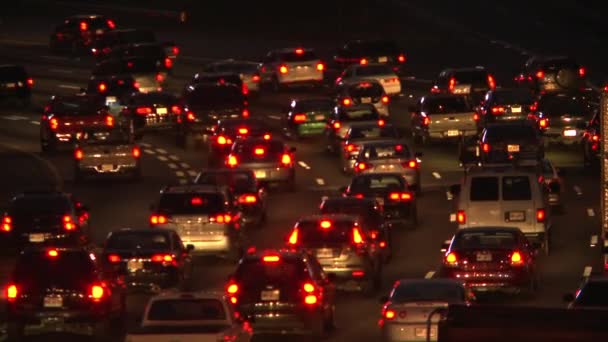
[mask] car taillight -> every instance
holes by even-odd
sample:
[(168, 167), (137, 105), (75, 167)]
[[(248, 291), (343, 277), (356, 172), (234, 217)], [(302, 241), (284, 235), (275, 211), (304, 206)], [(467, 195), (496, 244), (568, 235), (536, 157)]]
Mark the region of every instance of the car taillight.
[(148, 107), (139, 107), (136, 109), (136, 113), (142, 115), (147, 115), (152, 113), (152, 108)]
[(76, 229), (76, 226), (72, 219), (72, 217), (68, 215), (64, 215), (63, 218), (63, 228), (67, 231), (72, 231)]
[(244, 95), (248, 95), (249, 91), (248, 87), (246, 83), (242, 83), (242, 94)]
[(84, 154), (82, 150), (78, 148), (77, 148), (74, 153), (74, 158), (77, 160), (82, 160), (84, 156)]
[(9, 284), (6, 289), (6, 297), (9, 302), (14, 302), (17, 298), (19, 294), (19, 289), (16, 284)]
[(281, 158), (281, 164), (285, 165), (283, 166), (288, 166), (292, 164), (292, 159), (290, 155), (288, 154), (283, 154)]
[(187, 113), (186, 116), (187, 121), (194, 122), (196, 119), (196, 117), (194, 113), (190, 111), (190, 112)]
[(495, 106), (491, 108), (492, 115), (493, 114), (495, 115), (502, 114), (505, 112), (505, 108), (502, 106)]
[(139, 147), (133, 147), (132, 152), (132, 156), (135, 158), (139, 158), (141, 155), (141, 151)]
[(372, 165), (362, 161), (361, 162), (357, 162), (354, 166), (355, 171), (361, 172), (371, 168)]
[(305, 114), (295, 114), (293, 118), (294, 122), (299, 123), (306, 122), (307, 120), (307, 115)]
[(139, 82), (135, 81), (133, 83), (133, 87), (137, 89), (141, 88), (140, 87), (140, 86)]
[(237, 156), (229, 155), (226, 160), (226, 162), (227, 166), (232, 167), (236, 167), (238, 165), (238, 161), (236, 157)]
[(530, 111), (534, 112), (535, 111), (536, 111), (538, 106), (538, 102), (535, 102), (530, 105), (529, 106)]
[(305, 304), (312, 305), (317, 304), (318, 299), (315, 293), (316, 287), (311, 283), (306, 282), (308, 283), (304, 283), (303, 288), (304, 294), (305, 292), (305, 296), (304, 300)]
[(162, 224), (166, 224), (168, 221), (167, 217), (164, 215), (156, 214), (154, 214), (150, 216), (150, 223), (153, 225)]
[(546, 215), (545, 209), (544, 208), (540, 208), (536, 210), (536, 216), (537, 222), (541, 223), (545, 221)]
[(397, 315), (395, 311), (391, 309), (385, 309), (383, 313), (383, 318), (386, 320), (393, 320), (395, 319)]
[(232, 304), (237, 304), (238, 300), (236, 296), (238, 293), (240, 289), (238, 285), (235, 283), (229, 283), (226, 287), (226, 291), (230, 299), (229, 299)]
[(249, 133), (249, 129), (246, 127), (242, 127), (238, 129), (239, 136), (240, 135), (247, 135)]
[(34, 85), (34, 81), (33, 78), (27, 78), (26, 83), (29, 87), (32, 87)]
[(413, 169), (418, 167), (418, 163), (417, 160), (414, 159), (404, 163), (403, 166), (408, 168), (412, 168)]
[(339, 122), (334, 122), (332, 126), (332, 127), (336, 130), (340, 129), (341, 125), (341, 123)]
[(114, 21), (108, 19), (106, 22), (107, 25), (109, 29), (115, 29), (116, 27), (115, 23), (114, 22)]
[(52, 131), (53, 130), (57, 130), (59, 126), (59, 122), (57, 118), (51, 118), (49, 121), (49, 125)]
[(155, 78), (157, 82), (163, 82), (165, 78), (163, 74), (161, 73), (157, 73)]
[(478, 113), (474, 113), (473, 116), (473, 120), (475, 121), (479, 121), (480, 117)]
[(168, 58), (165, 58), (164, 60), (164, 64), (167, 69), (169, 69), (173, 67), (173, 63), (172, 59)]
[(465, 224), (466, 222), (466, 214), (464, 210), (458, 210), (456, 217), (457, 221), (457, 223), (461, 224)]
[(107, 89), (107, 87), (105, 83), (99, 83), (98, 87), (98, 91), (102, 93), (106, 91)]
[(220, 145), (231, 145), (232, 143), (232, 139), (228, 138), (224, 136), (218, 136), (216, 140), (217, 144)]
[(121, 260), (120, 256), (116, 254), (109, 254), (107, 258), (110, 263), (119, 263)]
[(430, 90), (431, 93), (433, 94), (437, 94), (441, 92), (441, 91), (437, 85), (434, 85)]
[(482, 151), (486, 153), (488, 153), (490, 150), (491, 149), (489, 144), (487, 143), (483, 143), (482, 146)]
[(81, 31), (86, 31), (88, 28), (88, 23), (83, 21), (84, 22), (80, 22), (79, 27)]
[(406, 61), (406, 58), (404, 54), (400, 54), (397, 58), (398, 62), (403, 63)]
[(105, 123), (107, 127), (113, 127), (114, 125), (114, 117), (110, 115), (107, 115), (105, 118)]
[(355, 144), (347, 144), (345, 147), (346, 151), (351, 152), (355, 152), (359, 151), (360, 148), (361, 147)]
[(381, 99), (382, 103), (387, 104), (388, 104), (390, 100), (388, 96), (384, 95)]
[(245, 107), (242, 111), (242, 117), (244, 118), (248, 118), (250, 115), (250, 113), (248, 109), (246, 108)]
[(457, 255), (453, 252), (451, 252), (447, 254), (444, 259), (445, 264), (449, 265), (454, 266), (458, 264), (458, 259)]
[(449, 91), (452, 92), (454, 91), (456, 83), (456, 79), (452, 77), (453, 78), (450, 78), (448, 86)]
[(260, 80), (260, 76), (258, 74), (254, 74), (252, 77), (252, 81), (255, 83), (259, 82)]
[(294, 228), (288, 239), (288, 244), (291, 245), (297, 245), (298, 243), (299, 237), (299, 233), (297, 228)]
[(544, 71), (540, 70), (536, 72), (535, 76), (539, 79), (544, 78), (545, 74)]
[(352, 242), (357, 245), (363, 244), (364, 242), (364, 240), (360, 230), (356, 227), (354, 227), (352, 231)]
[(262, 148), (255, 148), (254, 150), (254, 154), (257, 156), (263, 156), (265, 154), (265, 150)]
[(209, 220), (210, 222), (221, 223), (228, 223), (232, 222), (232, 216), (229, 214), (217, 214), (217, 215), (210, 217)]
[(12, 229), (12, 218), (9, 216), (7, 215), (3, 217), (2, 221), (2, 225), (1, 230), (4, 232), (10, 232)]
[(253, 204), (257, 203), (257, 197), (256, 195), (248, 194), (244, 194), (240, 196), (239, 195), (238, 201), (239, 203), (244, 204)]
[(394, 192), (389, 194), (389, 199), (393, 201), (409, 201), (413, 198), (412, 194), (406, 192), (402, 193)]
[(288, 71), (288, 69), (286, 65), (281, 65), (279, 68), (279, 72), (282, 74), (286, 74)]
[(325, 67), (323, 63), (319, 63), (316, 65), (316, 69), (319, 71), (324, 71)]
[(579, 76), (582, 77), (584, 77), (586, 73), (586, 69), (584, 67), (580, 67), (578, 71), (579, 72)]
[(592, 134), (591, 140), (594, 142), (598, 142), (600, 139), (599, 135), (595, 134), (593, 136)]
[(424, 116), (422, 120), (422, 124), (425, 126), (428, 126), (430, 123), (430, 118), (428, 116)]
[(171, 106), (171, 112), (174, 114), (180, 114), (181, 112), (181, 110), (180, 106), (176, 105), (172, 105), (174, 106)]
[(511, 255), (511, 256), (510, 260), (512, 265), (521, 265), (525, 262), (521, 253), (517, 251), (514, 251)]
[(176, 55), (176, 57), (179, 53), (180, 52), (179, 47), (175, 46), (174, 47), (173, 45), (172, 50), (173, 55)]
[(266, 255), (261, 259), (266, 263), (275, 263), (280, 261), (280, 257), (277, 255)]
[(156, 254), (151, 257), (151, 261), (153, 262), (160, 263), (169, 263), (173, 262), (174, 259), (172, 255), (166, 254)]
[(548, 118), (543, 118), (539, 120), (539, 127), (543, 129), (548, 127), (549, 126), (549, 122)]
[(350, 98), (345, 98), (342, 100), (342, 104), (345, 106), (349, 106), (353, 103), (352, 102)]
[(495, 90), (496, 88), (496, 83), (494, 77), (492, 75), (488, 75), (487, 79), (488, 81), (488, 85), (491, 90)]
[(368, 64), (368, 60), (364, 58), (360, 59), (360, 64), (362, 65), (366, 65)]
[(105, 290), (102, 284), (95, 284), (90, 287), (89, 296), (93, 301), (99, 301), (103, 299), (105, 295)]

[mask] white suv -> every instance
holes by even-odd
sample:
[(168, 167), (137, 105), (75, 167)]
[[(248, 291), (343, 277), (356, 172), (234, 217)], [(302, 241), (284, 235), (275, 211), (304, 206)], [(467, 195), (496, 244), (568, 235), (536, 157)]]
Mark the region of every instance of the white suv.
[(270, 51), (264, 58), (259, 71), (261, 82), (265, 84), (271, 84), (273, 90), (277, 91), (284, 86), (310, 84), (318, 86), (323, 85), (325, 66), (313, 50), (300, 48), (293, 49), (280, 49)]

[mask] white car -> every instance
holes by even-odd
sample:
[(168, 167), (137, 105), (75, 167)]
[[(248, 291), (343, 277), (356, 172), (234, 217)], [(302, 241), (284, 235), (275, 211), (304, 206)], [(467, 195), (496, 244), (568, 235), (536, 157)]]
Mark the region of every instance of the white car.
[(224, 341), (247, 342), (251, 341), (252, 335), (252, 329), (248, 322), (240, 319), (235, 313), (231, 304), (227, 301), (227, 297), (222, 294), (200, 292), (196, 293), (186, 292), (168, 292), (152, 297), (149, 301), (145, 310), (141, 326), (126, 335), (125, 342), (172, 342), (176, 341), (187, 342), (211, 342)]
[(259, 70), (259, 74), (261, 78), (261, 82), (265, 84), (271, 84), (273, 90), (277, 91), (284, 86), (295, 85), (304, 85), (306, 84), (319, 86), (323, 85), (325, 65), (312, 49), (296, 48), (285, 48), (270, 51), (264, 58)]
[(345, 83), (350, 83), (363, 81), (372, 79), (378, 81), (382, 86), (385, 93), (389, 96), (394, 96), (400, 94), (402, 91), (401, 83), (398, 76), (388, 65), (382, 64), (367, 64), (363, 65), (352, 65), (346, 68), (340, 77), (336, 81), (336, 86), (340, 86)]

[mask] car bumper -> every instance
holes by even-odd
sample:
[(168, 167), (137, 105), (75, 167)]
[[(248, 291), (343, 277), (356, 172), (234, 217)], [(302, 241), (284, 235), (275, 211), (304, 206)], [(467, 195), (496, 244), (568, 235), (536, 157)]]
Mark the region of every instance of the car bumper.
[(93, 175), (109, 175), (128, 174), (136, 171), (139, 167), (139, 163), (130, 163), (128, 164), (112, 164), (90, 165), (86, 165), (80, 164), (76, 167), (81, 173)]
[(443, 275), (448, 278), (463, 282), (467, 286), (474, 290), (481, 291), (515, 291), (528, 286), (531, 278), (529, 273), (523, 269), (512, 269), (510, 270), (495, 271), (489, 270), (486, 271), (482, 270), (471, 271), (455, 270), (446, 270)]
[(582, 135), (585, 131), (583, 129), (569, 128), (564, 128), (560, 129), (550, 129), (544, 132), (543, 133), (543, 140), (548, 144), (558, 144), (569, 145), (580, 144), (582, 141)]
[(243, 165), (242, 167), (250, 169), (254, 171), (257, 180), (262, 183), (275, 183), (286, 182), (290, 181), (293, 177), (294, 172), (293, 168), (285, 167), (276, 167), (272, 168), (266, 167), (250, 167)]
[(40, 311), (30, 311), (15, 309), (9, 309), (8, 316), (8, 322), (19, 322), (28, 325), (63, 326), (69, 324), (93, 324), (102, 321), (108, 317), (109, 313), (105, 310), (86, 311), (82, 310), (48, 310), (40, 309)]
[[(385, 323), (381, 332), (383, 341), (388, 342), (394, 342), (427, 341), (427, 326), (426, 322), (419, 322), (417, 323)], [(437, 341), (437, 324), (431, 324), (430, 335), (432, 341)], [(435, 318), (439, 318), (438, 314)]]
[[(335, 279), (336, 288), (340, 290), (353, 291), (361, 291), (364, 285), (369, 281), (370, 277), (373, 277), (373, 270), (363, 266), (357, 267), (347, 266), (349, 267), (339, 267), (332, 265), (323, 265), (322, 263), (323, 269), (326, 273), (331, 273), (335, 274), (336, 280)], [(357, 272), (361, 271), (365, 274), (362, 276), (354, 276), (352, 272)]]
[(303, 136), (320, 135), (324, 133), (326, 128), (326, 123), (324, 122), (316, 122), (314, 123), (305, 123), (297, 125), (297, 131), (298, 135)]
[(84, 234), (83, 235), (80, 231), (72, 234), (62, 234), (43, 232), (38, 233), (34, 232), (29, 234), (11, 235), (1, 240), (5, 247), (14, 247), (21, 248), (25, 246), (40, 246), (44, 245), (59, 246), (80, 246), (86, 244), (87, 240)]
[(186, 235), (182, 235), (182, 241), (185, 246), (190, 244), (194, 246), (194, 250), (190, 254), (197, 255), (216, 255), (221, 254), (228, 253), (232, 250), (233, 244), (229, 236), (214, 237), (212, 241), (211, 238), (207, 239), (191, 236)]
[(132, 291), (142, 290), (147, 291), (155, 291), (164, 288), (176, 285), (177, 277), (177, 272), (176, 268), (171, 270), (155, 271), (145, 270), (134, 272), (127, 272), (124, 277), (124, 281), (128, 289)]
[(287, 85), (295, 85), (318, 84), (324, 81), (324, 76), (322, 72), (314, 73), (298, 75), (279, 76), (278, 80), (280, 84)]
[(265, 313), (259, 312), (252, 314), (242, 313), (251, 323), (256, 334), (274, 334), (279, 333), (300, 334), (307, 335), (312, 333), (316, 322), (321, 318), (321, 313), (317, 310), (300, 310), (292, 312), (284, 312), (280, 313), (272, 312)]
[(387, 205), (385, 202), (384, 206), (383, 215), (386, 221), (390, 223), (394, 223), (408, 221), (412, 219), (413, 217), (412, 213), (412, 209), (410, 205)]
[(458, 140), (462, 137), (470, 137), (479, 135), (476, 128), (471, 128), (469, 129), (451, 129), (439, 130), (427, 131), (426, 134), (427, 138), (434, 140), (453, 141)]

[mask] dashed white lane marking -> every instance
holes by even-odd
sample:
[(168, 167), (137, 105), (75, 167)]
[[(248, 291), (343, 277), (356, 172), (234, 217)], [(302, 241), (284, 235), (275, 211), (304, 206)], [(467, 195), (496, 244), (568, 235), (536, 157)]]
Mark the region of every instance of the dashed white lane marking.
[(169, 168), (173, 169), (177, 169), (178, 167), (178, 165), (174, 163), (169, 163), (167, 164)]
[(437, 179), (441, 179), (441, 175), (437, 172), (433, 172), (432, 175)]
[(65, 69), (53, 68), (55, 69), (49, 69), (50, 72), (59, 73), (63, 73), (70, 74), (74, 72), (73, 70)]
[(157, 159), (162, 161), (164, 162), (168, 161), (168, 158), (164, 156), (157, 156)]
[(181, 177), (185, 177), (185, 173), (182, 171), (177, 171), (175, 172), (176, 176)]
[(298, 161), (298, 165), (299, 165), (304, 168), (308, 170), (309, 170), (312, 168), (304, 162), (302, 161)]
[(281, 120), (281, 117), (276, 115), (268, 115), (268, 118), (275, 120)]
[(154, 154), (156, 153), (152, 150), (148, 149), (144, 149), (144, 152), (148, 154)]
[(147, 143), (143, 143), (143, 142), (139, 144), (140, 146), (149, 148), (150, 146), (151, 148), (151, 145)]
[(587, 278), (591, 275), (592, 271), (592, 267), (590, 266), (586, 266), (584, 269), (583, 273), (583, 277)]
[(189, 176), (194, 177), (196, 177), (198, 174), (199, 173), (193, 170), (188, 170), (187, 172)]
[(14, 121), (23, 120), (27, 119), (27, 117), (15, 115), (10, 115), (12, 116), (2, 116), (1, 118), (8, 120)]
[(169, 157), (171, 160), (178, 161), (180, 158), (178, 156), (174, 155), (169, 155)]
[(74, 85), (62, 84), (58, 85), (59, 88), (74, 90), (78, 90), (82, 88), (82, 87)]
[(162, 154), (167, 154), (167, 151), (161, 148), (157, 148), (156, 151)]
[(325, 185), (325, 183), (324, 179), (320, 178), (316, 178), (316, 182), (317, 184), (323, 186), (321, 185)]
[(590, 246), (593, 247), (597, 246), (599, 239), (597, 235), (592, 235), (590, 241)]
[(425, 278), (425, 279), (429, 279), (433, 278), (433, 277), (435, 273), (435, 271), (430, 271), (426, 273)]
[(189, 169), (191, 168), (189, 164), (184, 162), (180, 163), (180, 166), (185, 169)]
[(595, 216), (595, 213), (593, 209), (592, 208), (588, 208), (587, 211), (587, 215), (591, 217)]
[(578, 186), (574, 186), (573, 188), (575, 192), (578, 196), (581, 196), (583, 194), (582, 189)]

